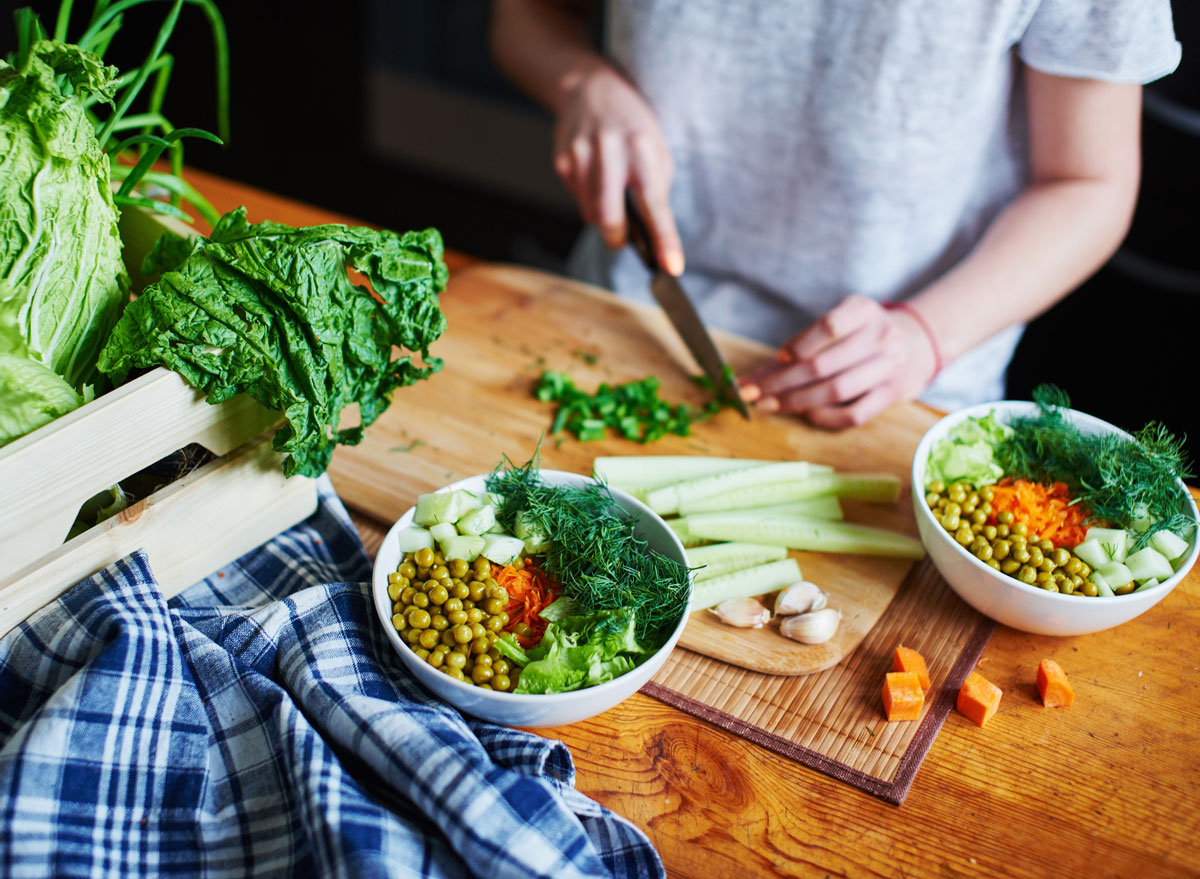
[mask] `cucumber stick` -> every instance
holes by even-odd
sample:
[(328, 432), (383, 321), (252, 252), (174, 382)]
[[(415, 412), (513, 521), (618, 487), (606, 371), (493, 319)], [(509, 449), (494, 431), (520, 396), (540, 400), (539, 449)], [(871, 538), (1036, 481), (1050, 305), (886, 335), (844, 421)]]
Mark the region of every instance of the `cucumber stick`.
[(665, 522), (676, 534), (685, 548), (697, 546), (708, 542), (706, 538), (697, 537), (691, 533), (688, 527), (688, 520), (684, 518), (667, 519)]
[(901, 480), (892, 474), (880, 473), (829, 473), (812, 473), (800, 478), (752, 485), (693, 499), (681, 498), (679, 511), (683, 515), (706, 512), (712, 512), (809, 500), (825, 496), (842, 497), (873, 502), (894, 503), (899, 495)]
[(787, 554), (787, 548), (778, 546), (741, 542), (732, 542), (693, 548), (687, 552), (689, 567), (699, 569), (694, 572), (694, 578), (697, 582), (730, 573), (742, 569), (785, 558)]
[[(753, 487), (768, 486), (777, 483), (804, 479), (816, 473), (830, 473), (831, 468), (810, 464), (806, 462), (778, 462), (754, 466), (675, 483), (647, 494), (647, 505), (660, 515), (678, 512), (703, 499)], [(755, 501), (740, 504), (744, 506), (761, 505), (765, 503), (780, 502), (794, 498), (783, 497), (776, 500)]]
[(817, 519), (788, 518), (753, 521), (727, 514), (714, 513), (688, 516), (688, 530), (693, 537), (722, 541), (742, 541), (777, 545), (800, 550), (867, 554), (919, 559), (924, 556), (924, 548), (920, 541), (903, 534), (862, 525)]
[(695, 583), (690, 611), (692, 612), (715, 606), (727, 600), (757, 595), (776, 591), (802, 579), (800, 568), (794, 559), (789, 558), (771, 562)]
[(593, 473), (596, 478), (632, 494), (643, 496), (651, 491), (679, 482), (701, 478), (724, 472), (772, 463), (764, 461), (730, 458), (664, 455), (660, 456), (600, 456), (593, 460)]

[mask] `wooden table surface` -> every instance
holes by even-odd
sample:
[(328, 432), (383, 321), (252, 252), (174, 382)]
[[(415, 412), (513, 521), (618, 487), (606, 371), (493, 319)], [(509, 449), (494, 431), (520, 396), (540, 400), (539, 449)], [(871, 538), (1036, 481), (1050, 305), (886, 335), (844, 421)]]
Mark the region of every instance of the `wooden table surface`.
[[(1005, 691), (1000, 713), (982, 730), (953, 711), (925, 760), (903, 806), (894, 807), (641, 694), (591, 720), (545, 732), (569, 745), (577, 770), (577, 788), (642, 827), (656, 846), (671, 877), (828, 876), (986, 877), (1105, 876), (1144, 877), (1200, 876), (1200, 574), (1195, 571), (1165, 599), (1142, 617), (1108, 632), (1071, 638), (1049, 638), (998, 627), (978, 668)], [(244, 203), (251, 220), (269, 219), (296, 225), (341, 221), (347, 218), (194, 170), (189, 178), (222, 212)], [(1056, 656), (1069, 671), (1078, 696), (1074, 708), (1042, 709), (1033, 681), (1037, 664), (1045, 656)], [(355, 519), (369, 547), (378, 546), (383, 524), (356, 513)], [(446, 258), (453, 272), (475, 261), (454, 252)], [(337, 456), (330, 471), (337, 484)]]

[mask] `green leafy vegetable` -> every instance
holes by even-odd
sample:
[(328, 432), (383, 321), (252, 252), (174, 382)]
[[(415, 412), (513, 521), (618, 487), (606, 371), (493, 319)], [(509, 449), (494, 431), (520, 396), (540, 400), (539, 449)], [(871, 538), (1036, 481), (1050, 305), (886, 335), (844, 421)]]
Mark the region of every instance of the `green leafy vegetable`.
[(128, 296), (129, 281), (122, 262), (117, 213), (109, 183), (109, 161), (101, 149), (82, 101), (88, 94), (108, 102), (114, 94), (116, 69), (104, 66), (98, 57), (77, 47), (42, 38), (25, 47), (16, 67), (0, 60), (0, 352), (27, 357), (54, 371), (77, 391), (96, 381), (95, 361)]
[(546, 370), (533, 391), (540, 401), (557, 403), (558, 407), (551, 430), (552, 435), (564, 429), (582, 441), (594, 441), (606, 438), (608, 427), (617, 430), (624, 438), (644, 444), (661, 438), (669, 433), (681, 436), (690, 436), (691, 424), (718, 412), (721, 404), (713, 400), (701, 410), (685, 404), (670, 404), (659, 396), (659, 380), (653, 376), (619, 385), (601, 384), (593, 395), (578, 389), (568, 374)]
[(85, 400), (54, 371), (31, 359), (16, 355), (0, 353), (0, 446), (27, 433), (80, 406)]
[(994, 447), (1003, 441), (1011, 431), (996, 420), (993, 412), (981, 418), (969, 418), (960, 423), (935, 445), (929, 456), (926, 475), (927, 482), (938, 481), (949, 484), (962, 479), (977, 487), (994, 483), (1006, 473), (995, 459)]
[(1033, 392), (1038, 414), (1011, 420), (1012, 433), (996, 446), (996, 458), (1007, 474), (1047, 483), (1061, 481), (1067, 484), (1073, 496), (1090, 510), (1094, 518), (1129, 529), (1139, 522), (1154, 524), (1156, 528), (1146, 528), (1134, 548), (1141, 548), (1157, 528), (1165, 528), (1186, 539), (1196, 523), (1189, 514), (1179, 480), (1191, 477), (1181, 439), (1172, 435), (1163, 424), (1150, 422), (1130, 439), (1113, 434), (1087, 434), (1068, 421), (1063, 413), (1070, 401), (1059, 388), (1042, 385)]
[(625, 674), (647, 657), (653, 650), (642, 645), (636, 637), (634, 615), (630, 609), (622, 608), (583, 615), (562, 617), (551, 622), (537, 646), (525, 652), (508, 633), (495, 641), (497, 649), (523, 668), (514, 693), (550, 693), (570, 691), (603, 683)]
[(686, 566), (650, 549), (646, 541), (635, 535), (636, 522), (622, 512), (605, 486), (593, 483), (584, 487), (552, 486), (542, 481), (535, 468), (536, 457), (521, 467), (509, 466), (494, 473), (487, 479), (487, 489), (504, 497), (497, 514), (498, 522), (511, 532), (519, 512), (527, 528), (550, 536), (551, 544), (545, 558), (545, 568), (562, 586), (565, 594), (577, 602), (583, 616), (606, 610), (628, 609), (637, 620), (636, 638), (643, 644), (656, 648), (663, 643), (686, 610), (689, 586)]
[[(128, 307), (100, 356), (100, 370), (119, 383), (131, 369), (163, 365), (178, 372), (216, 404), (242, 391), (285, 416), (288, 423), (275, 434), (274, 448), (287, 454), (283, 472), (313, 476), (324, 472), (336, 444), (357, 444), (363, 432), (389, 405), (393, 391), (425, 378), (442, 368), (441, 360), (429, 356), (428, 347), (446, 328), (436, 297), (448, 281), (440, 236), (435, 229), (402, 234), (336, 225), (295, 228), (276, 223), (249, 224), (241, 208), (221, 218), (209, 239), (163, 236), (147, 259), (146, 273), (161, 272), (161, 277)], [(358, 405), (361, 424), (338, 430), (341, 412), (349, 403)], [(375, 293), (350, 281), (348, 268), (366, 276)], [(393, 345), (411, 352), (391, 360)], [(418, 351), (425, 365), (414, 362)]]

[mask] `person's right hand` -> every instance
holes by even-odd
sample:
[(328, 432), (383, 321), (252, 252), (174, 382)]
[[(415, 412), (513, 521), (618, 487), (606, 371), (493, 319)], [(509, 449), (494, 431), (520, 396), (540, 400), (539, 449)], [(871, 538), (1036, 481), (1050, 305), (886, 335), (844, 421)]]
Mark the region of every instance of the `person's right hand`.
[(554, 150), (555, 169), (578, 202), (584, 222), (598, 226), (607, 245), (615, 249), (624, 245), (627, 229), (623, 194), (628, 186), (645, 218), (660, 266), (672, 274), (681, 274), (684, 264), (682, 247), (668, 199), (674, 165), (655, 115), (642, 95), (613, 69), (604, 65), (584, 76), (568, 90), (557, 120)]

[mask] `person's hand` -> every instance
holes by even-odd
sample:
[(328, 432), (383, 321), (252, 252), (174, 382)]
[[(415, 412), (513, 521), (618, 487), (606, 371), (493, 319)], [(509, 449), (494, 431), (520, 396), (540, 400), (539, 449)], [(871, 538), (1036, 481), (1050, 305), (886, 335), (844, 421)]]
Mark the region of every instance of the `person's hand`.
[(616, 250), (626, 241), (625, 189), (630, 188), (649, 229), (658, 262), (668, 273), (679, 275), (683, 270), (683, 250), (669, 203), (673, 163), (655, 115), (641, 94), (615, 71), (605, 65), (584, 76), (570, 88), (561, 106), (555, 133), (554, 168), (579, 204), (584, 222), (598, 226), (606, 243)]
[(816, 425), (831, 428), (842, 428), (865, 423), (895, 402), (914, 399), (934, 375), (940, 355), (922, 323), (905, 309), (887, 309), (870, 298), (853, 294), (783, 346), (774, 359), (738, 380), (743, 397), (762, 411), (799, 414)]

